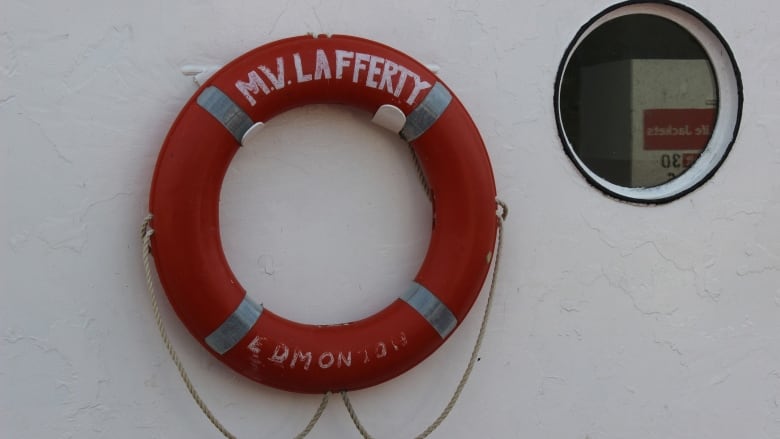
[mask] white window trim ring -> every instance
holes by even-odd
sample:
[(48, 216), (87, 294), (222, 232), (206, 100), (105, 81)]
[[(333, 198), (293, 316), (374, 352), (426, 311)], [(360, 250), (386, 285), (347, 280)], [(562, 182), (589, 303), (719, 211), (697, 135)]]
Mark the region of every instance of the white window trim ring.
[[(568, 48), (558, 71), (555, 88), (555, 111), (558, 130), (566, 152), (589, 182), (610, 195), (627, 201), (656, 204), (672, 201), (698, 188), (712, 176), (728, 154), (736, 138), (741, 118), (743, 99), (741, 76), (732, 52), (722, 37), (711, 23), (694, 11), (682, 5), (670, 2), (650, 2), (621, 2), (602, 12), (581, 28), (574, 40)], [(606, 22), (622, 16), (635, 14), (651, 14), (673, 21), (688, 31), (701, 45), (709, 58), (716, 79), (718, 104), (717, 116), (712, 135), (700, 156), (687, 171), (665, 183), (652, 187), (627, 187), (614, 184), (596, 174), (577, 156), (563, 128), (560, 101), (560, 90), (563, 74), (574, 52), (588, 35)]]

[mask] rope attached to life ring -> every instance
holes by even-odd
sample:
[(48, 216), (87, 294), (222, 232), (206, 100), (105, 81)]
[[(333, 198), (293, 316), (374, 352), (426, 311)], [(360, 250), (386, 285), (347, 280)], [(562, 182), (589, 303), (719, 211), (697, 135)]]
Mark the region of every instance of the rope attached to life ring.
[[(494, 267), (486, 305), (477, 338), (465, 370), (455, 390), (448, 403), (437, 418), (421, 433), (414, 439), (425, 439), (445, 420), (454, 407), (472, 372), (477, 361), (479, 352), (483, 341), (493, 300), (503, 241), (503, 223), (508, 214), (508, 207), (502, 200), (496, 199), (498, 207), (496, 214), (498, 227), (497, 244)], [(367, 431), (359, 419), (353, 407), (346, 391), (340, 392), (343, 401), (355, 426), (364, 439), (374, 439)]]
[[(169, 338), (163, 321), (162, 321), (150, 266), (151, 240), (154, 230), (149, 226), (153, 216), (149, 213), (142, 223), (141, 229), (142, 247), (142, 260), (147, 282), (147, 289), (151, 300), (152, 310), (159, 333), (163, 343), (178, 371), (180, 376), (191, 396), (206, 417), (223, 436), (228, 439), (238, 439), (217, 418), (209, 408), (196, 389)], [(484, 336), (493, 300), (503, 243), (503, 224), (508, 214), (508, 206), (503, 201), (496, 199), (497, 206), (496, 213), (498, 230), (493, 272), (486, 305), (478, 335), (466, 368), (451, 398), (439, 416), (419, 435), (414, 439), (423, 439), (429, 436), (446, 418), (454, 407), (476, 363)], [(323, 396), (319, 406), (306, 426), (294, 439), (303, 439), (311, 432), (327, 406), (329, 401), (330, 392), (326, 392)], [(346, 391), (340, 392), (343, 401), (356, 428), (364, 439), (373, 439), (362, 424), (353, 407)], [(427, 185), (423, 184), (427, 193), (429, 192)], [(424, 176), (420, 179), (425, 183)]]

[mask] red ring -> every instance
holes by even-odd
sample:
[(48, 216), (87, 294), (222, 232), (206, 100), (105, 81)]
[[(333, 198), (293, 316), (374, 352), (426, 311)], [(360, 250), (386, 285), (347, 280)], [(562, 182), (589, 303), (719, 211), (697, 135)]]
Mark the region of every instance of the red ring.
[[(424, 101), (438, 80), (426, 67), (401, 52), (369, 40), (341, 35), (329, 37), (296, 37), (269, 43), (237, 58), (211, 77), (185, 105), (163, 143), (155, 170), (150, 199), (153, 226), (152, 251), (161, 283), (177, 315), (195, 338), (224, 363), (248, 378), (280, 389), (306, 393), (357, 389), (379, 384), (413, 367), (439, 347), (450, 333), (442, 335), (414, 308), (401, 298), (369, 318), (345, 324), (309, 325), (290, 321), (265, 309), (236, 345), (220, 355), (204, 341), (235, 312), (247, 294), (228, 266), (220, 241), (218, 205), (222, 180), (239, 143), (223, 124), (197, 103), (198, 97), (211, 86), (221, 90), (254, 121), (265, 121), (288, 109), (313, 103), (339, 103), (355, 106), (373, 113), (383, 104), (395, 105), (407, 116)], [(461, 322), (480, 293), (489, 268), (496, 237), (495, 185), (487, 151), (477, 129), (460, 101), (450, 92), (451, 100), (444, 111), (423, 134), (411, 142), (433, 193), (434, 222), (429, 249), (414, 281), (429, 291)], [(251, 85), (253, 71), (269, 89), (237, 87), (239, 81)], [(284, 83), (279, 81), (278, 61), (284, 67)], [(266, 66), (273, 75), (267, 76), (259, 66)], [(337, 64), (341, 64), (341, 78), (337, 78)]]

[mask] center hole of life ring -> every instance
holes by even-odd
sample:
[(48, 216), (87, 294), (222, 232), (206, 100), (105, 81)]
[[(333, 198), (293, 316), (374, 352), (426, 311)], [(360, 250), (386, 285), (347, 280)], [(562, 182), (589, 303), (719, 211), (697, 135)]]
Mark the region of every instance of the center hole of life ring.
[(255, 302), (294, 321), (311, 324), (331, 324), (362, 319), (386, 307), (408, 288), (423, 260), (431, 237), (432, 208), (420, 181), (409, 147), (398, 135), (371, 123), (371, 115), (351, 107), (336, 105), (309, 105), (288, 111), (272, 119), (238, 151), (230, 164), (221, 189), (220, 230), (225, 255), (233, 272)]

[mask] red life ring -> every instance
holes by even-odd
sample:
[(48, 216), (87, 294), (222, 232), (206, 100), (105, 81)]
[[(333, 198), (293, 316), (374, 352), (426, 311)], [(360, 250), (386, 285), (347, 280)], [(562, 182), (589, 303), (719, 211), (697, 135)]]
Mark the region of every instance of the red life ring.
[[(372, 41), (349, 36), (314, 37), (306, 36), (276, 41), (253, 50), (229, 63), (212, 77), (189, 100), (170, 129), (158, 157), (150, 197), (153, 230), (152, 251), (160, 280), (174, 310), (193, 336), (221, 361), (248, 378), (279, 389), (307, 393), (358, 389), (378, 384), (409, 370), (438, 348), (467, 314), (481, 290), (491, 262), (497, 228), (494, 180), (489, 158), (477, 128), (459, 100), (426, 67), (401, 52)], [(434, 223), (427, 255), (408, 291), (386, 308), (363, 320), (335, 325), (309, 325), (290, 321), (251, 301), (231, 271), (221, 245), (218, 218), (218, 203), (223, 176), (246, 131), (257, 121), (265, 121), (288, 109), (314, 103), (345, 103), (374, 113), (382, 104), (394, 105), (407, 117), (400, 135), (413, 146), (433, 194)]]

